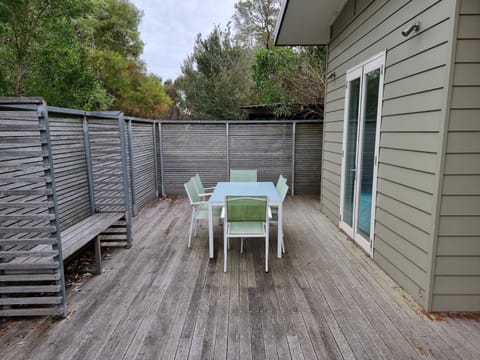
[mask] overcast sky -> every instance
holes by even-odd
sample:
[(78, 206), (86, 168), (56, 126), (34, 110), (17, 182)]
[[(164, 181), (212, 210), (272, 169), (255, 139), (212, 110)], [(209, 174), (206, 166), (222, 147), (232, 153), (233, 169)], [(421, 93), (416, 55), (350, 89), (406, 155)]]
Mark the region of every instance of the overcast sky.
[(139, 10), (143, 10), (144, 14), (140, 27), (141, 38), (145, 44), (142, 59), (146, 61), (148, 71), (161, 77), (164, 81), (168, 79), (175, 79), (180, 73), (180, 68), (186, 56), (192, 53), (195, 37), (200, 32), (203, 38), (210, 33), (215, 24), (225, 26), (233, 14), (235, 0), (130, 0)]

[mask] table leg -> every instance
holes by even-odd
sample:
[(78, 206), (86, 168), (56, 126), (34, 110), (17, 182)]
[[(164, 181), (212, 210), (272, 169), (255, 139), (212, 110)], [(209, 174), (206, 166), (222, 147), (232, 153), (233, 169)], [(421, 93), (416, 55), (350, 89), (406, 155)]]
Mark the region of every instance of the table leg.
[(278, 235), (277, 244), (277, 257), (280, 258), (282, 257), (282, 251), (283, 231), (283, 205), (281, 202), (278, 206), (278, 229), (277, 231)]
[(211, 203), (209, 201), (208, 206), (208, 220), (209, 240), (209, 256), (210, 258), (214, 258), (214, 248), (213, 229), (213, 211)]

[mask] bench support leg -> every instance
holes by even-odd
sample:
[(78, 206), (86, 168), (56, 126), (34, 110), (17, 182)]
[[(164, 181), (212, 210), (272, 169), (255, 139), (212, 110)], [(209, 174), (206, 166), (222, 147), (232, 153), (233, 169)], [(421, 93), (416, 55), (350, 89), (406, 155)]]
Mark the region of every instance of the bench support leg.
[(94, 250), (96, 265), (96, 274), (101, 274), (102, 272), (102, 265), (101, 246), (99, 237), (97, 236), (94, 241)]

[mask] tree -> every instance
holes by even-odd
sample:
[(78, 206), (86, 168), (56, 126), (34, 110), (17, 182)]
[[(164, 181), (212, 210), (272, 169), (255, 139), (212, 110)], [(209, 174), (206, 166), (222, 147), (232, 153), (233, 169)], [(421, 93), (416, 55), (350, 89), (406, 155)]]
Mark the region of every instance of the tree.
[(189, 114), (185, 110), (184, 106), (181, 105), (185, 103), (184, 102), (181, 91), (179, 88), (179, 81), (166, 80), (164, 84), (165, 90), (167, 94), (172, 101), (168, 108), (162, 114), (162, 119), (179, 120), (185, 120), (189, 118)]
[(222, 31), (217, 25), (212, 32), (204, 40), (199, 33), (195, 42), (193, 54), (186, 59), (182, 68), (182, 75), (177, 81), (179, 88), (183, 93), (184, 97), (183, 103), (187, 111), (193, 118), (202, 119), (241, 119), (246, 115), (241, 111), (240, 106), (249, 102), (252, 95), (251, 64), (251, 52), (232, 41), (229, 27)]
[(129, 0), (94, 0), (94, 16), (82, 24), (82, 33), (87, 42), (91, 42), (91, 46), (89, 51), (90, 63), (99, 80), (111, 99), (113, 108), (123, 111), (128, 115), (160, 118), (170, 105), (171, 100), (166, 93), (160, 78), (152, 74), (148, 74), (145, 65), (139, 57), (143, 51), (143, 43), (140, 39), (138, 29), (143, 14)]
[(143, 14), (129, 0), (0, 0), (0, 94), (10, 96), (43, 96), (50, 105), (80, 108), (88, 110), (102, 110), (113, 108), (124, 111), (129, 115), (155, 117), (159, 117), (167, 109), (171, 102), (159, 77), (147, 73), (145, 65), (139, 58), (143, 50), (143, 44), (140, 39), (138, 29)]
[(88, 107), (93, 106), (106, 107), (109, 103), (108, 99), (86, 62), (86, 52), (76, 39), (76, 20), (85, 15), (89, 10), (89, 3), (70, 0), (24, 0), (12, 1), (0, 0), (0, 64), (2, 71), (0, 78), (0, 90), (3, 95), (16, 96), (28, 95), (33, 96), (43, 96), (50, 103), (60, 106)]
[(277, 111), (282, 115), (289, 115), (293, 105), (301, 105), (305, 108), (309, 108), (312, 112), (316, 112), (320, 111), (323, 104), (324, 94), (324, 76), (326, 68), (326, 50), (322, 47), (305, 47), (301, 48), (284, 48), (262, 49), (258, 50), (255, 54), (255, 59), (253, 65), (253, 78), (262, 101), (266, 103), (277, 103), (281, 104)]
[(274, 39), (274, 30), (275, 24), (280, 8), (280, 0), (246, 0), (239, 1), (234, 5), (235, 9), (233, 17), (236, 33), (236, 39), (246, 46), (251, 47), (261, 47), (269, 49), (273, 47)]
[(120, 54), (125, 57), (137, 59), (142, 54), (144, 45), (140, 38), (140, 34), (138, 30), (141, 20), (143, 16), (143, 12), (137, 9), (134, 4), (127, 0), (92, 0), (94, 4), (95, 14), (91, 21), (86, 23), (93, 31), (94, 42), (97, 49), (110, 50)]

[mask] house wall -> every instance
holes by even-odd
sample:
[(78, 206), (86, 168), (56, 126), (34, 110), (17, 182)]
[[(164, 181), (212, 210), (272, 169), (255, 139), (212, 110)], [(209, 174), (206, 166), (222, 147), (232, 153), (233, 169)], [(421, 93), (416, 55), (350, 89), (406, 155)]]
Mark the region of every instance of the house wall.
[[(329, 45), (328, 74), (335, 72), (336, 79), (328, 82), (325, 110), (321, 200), (323, 212), (335, 223), (339, 223), (340, 203), (340, 191), (346, 71), (386, 49), (385, 79), (380, 144), (374, 251), (374, 261), (421, 304), (428, 309), (433, 252), (434, 228), (438, 198), (439, 179), (450, 69), (454, 12), (454, 1), (425, 0), (421, 1), (395, 0), (350, 0), (332, 26), (332, 39)], [(406, 37), (400, 31), (417, 21), (421, 23), (421, 30)]]
[(457, 42), (456, 47), (449, 121), (445, 154), (444, 173), (439, 222), (439, 229), (433, 289), (432, 310), (437, 311), (451, 310), (462, 311), (480, 311), (480, 0), (461, 0), (459, 4), (458, 13)]

